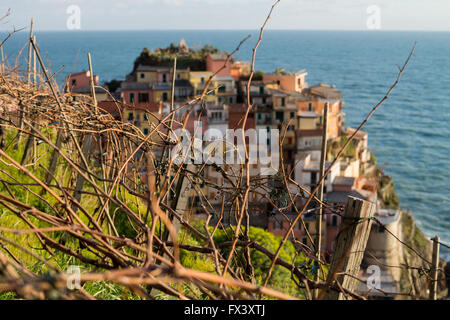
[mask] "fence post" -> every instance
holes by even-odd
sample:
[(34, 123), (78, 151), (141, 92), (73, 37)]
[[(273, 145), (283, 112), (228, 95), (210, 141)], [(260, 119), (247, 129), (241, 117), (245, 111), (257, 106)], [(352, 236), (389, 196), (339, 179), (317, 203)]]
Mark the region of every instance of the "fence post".
[[(81, 158), (80, 166), (85, 172), (88, 168), (87, 165), (90, 151), (91, 147), (92, 135), (86, 132), (83, 144)], [(88, 61), (90, 77), (90, 81), (91, 97), (93, 102), (95, 113), (98, 113), (98, 109), (95, 88), (94, 77), (92, 65), (91, 56), (88, 52)], [(78, 202), (81, 203), (82, 192), (85, 181), (84, 177), (80, 173), (77, 175), (76, 186), (74, 195), (74, 199)], [(76, 212), (76, 206), (74, 203), (71, 208)], [(100, 161), (102, 162), (102, 158)]]
[[(342, 288), (350, 291), (354, 290), (356, 283), (356, 277), (359, 271), (366, 246), (370, 233), (372, 223), (372, 219), (375, 209), (375, 204), (370, 202), (352, 197), (348, 197), (344, 215), (339, 228), (339, 232), (336, 241), (336, 246), (330, 267), (326, 284), (331, 285), (337, 280)], [(329, 290), (324, 297), (327, 300), (343, 300), (345, 296), (342, 292)]]
[[(322, 233), (323, 204), (322, 206), (325, 180), (323, 181), (319, 187), (318, 193), (318, 197), (321, 203), (319, 205), (319, 210), (316, 217), (316, 235), (315, 240), (316, 256), (318, 263), (321, 259)], [(322, 139), (320, 165), (320, 174), (319, 181), (321, 181), (325, 171), (326, 164), (327, 142), (328, 116), (328, 103), (325, 103), (324, 110), (323, 118)], [(314, 299), (317, 299), (319, 295), (319, 288), (314, 291)], [(315, 276), (315, 281), (319, 281), (320, 272), (318, 270)]]
[(439, 257), (439, 251), (440, 247), (439, 242), (440, 241), (438, 236), (436, 236), (432, 239), (433, 241), (433, 245), (432, 266), (432, 276), (431, 274), (432, 279), (430, 287), (429, 299), (432, 300), (437, 300), (438, 282)]

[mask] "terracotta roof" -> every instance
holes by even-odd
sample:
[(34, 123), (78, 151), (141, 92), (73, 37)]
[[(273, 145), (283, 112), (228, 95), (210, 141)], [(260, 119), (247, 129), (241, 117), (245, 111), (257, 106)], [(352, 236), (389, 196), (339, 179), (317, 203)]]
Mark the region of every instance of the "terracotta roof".
[(97, 103), (100, 110), (113, 114), (120, 114), (122, 111), (124, 107), (122, 102), (114, 101), (101, 101)]
[[(235, 104), (230, 104), (228, 108), (229, 112), (232, 113), (245, 113), (247, 110), (247, 105), (243, 103), (237, 103)], [(253, 112), (253, 110), (250, 110), (250, 112)]]
[(114, 115), (115, 114), (119, 113), (120, 114), (124, 109), (129, 110), (141, 110), (151, 112), (159, 112), (160, 108), (160, 103), (156, 103), (150, 102), (145, 104), (147, 105), (143, 106), (137, 106), (130, 104), (126, 104), (122, 102), (107, 100), (109, 101), (104, 101), (98, 102), (98, 106), (100, 109), (110, 113)]

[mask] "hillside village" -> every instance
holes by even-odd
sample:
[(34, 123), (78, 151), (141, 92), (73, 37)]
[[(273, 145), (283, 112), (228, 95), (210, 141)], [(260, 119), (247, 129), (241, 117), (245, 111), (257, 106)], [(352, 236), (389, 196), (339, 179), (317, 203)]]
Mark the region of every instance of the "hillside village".
[[(215, 129), (225, 136), (228, 129), (242, 128), (243, 115), (247, 109), (247, 87), (251, 64), (230, 59), (227, 53), (208, 47), (201, 52), (193, 52), (182, 39), (179, 44), (152, 52), (145, 50), (137, 60), (131, 73), (109, 92), (97, 86), (96, 93), (99, 109), (112, 114), (116, 119), (131, 123), (155, 141), (161, 142), (163, 138), (152, 131), (171, 110), (173, 93), (173, 111), (201, 95), (211, 79), (205, 98), (197, 103), (189, 117), (185, 119), (185, 113), (175, 112), (175, 127), (181, 127), (181, 121), (185, 120), (186, 128), (195, 136), (195, 121), (201, 121), (201, 130)], [(291, 172), (292, 181), (288, 181), (290, 193), (297, 195), (310, 190), (318, 183), (320, 176), (320, 164), (324, 117), (324, 109), (328, 108), (326, 169), (330, 165), (337, 152), (355, 129), (345, 126), (344, 100), (341, 92), (332, 85), (322, 83), (311, 85), (307, 82), (307, 70), (288, 72), (282, 69), (278, 69), (272, 73), (257, 72), (250, 85), (250, 102), (252, 106), (246, 122), (245, 129), (267, 130), (278, 129), (282, 138), (282, 165), (286, 173)], [(390, 178), (386, 176), (377, 168), (375, 155), (368, 145), (368, 133), (360, 131), (345, 152), (344, 156), (332, 168), (324, 183), (324, 199), (330, 208), (342, 208), (350, 196), (370, 201), (377, 204), (376, 216), (385, 226), (373, 225), (362, 266), (360, 276), (364, 278), (366, 268), (372, 264), (401, 265), (403, 261), (402, 251), (391, 233), (402, 240), (401, 213)], [(186, 217), (204, 219), (209, 213), (212, 217), (211, 225), (221, 219), (223, 224), (236, 223), (233, 216), (222, 210), (229, 200), (224, 197), (222, 191), (233, 182), (227, 180), (221, 172), (233, 172), (233, 166), (225, 164), (220, 170), (214, 165), (205, 165), (196, 181), (184, 181), (177, 207)], [(287, 193), (282, 182), (277, 179), (277, 175), (261, 177), (258, 163), (251, 164), (251, 180), (268, 179), (272, 190), (253, 188), (249, 198), (250, 224), (264, 229), (278, 236), (285, 235), (296, 212), (292, 205), (288, 205)], [(334, 251), (335, 242), (341, 218), (335, 211), (325, 208), (322, 226), (322, 250), (324, 259), (328, 260)], [(299, 223), (295, 226), (291, 239), (297, 246), (311, 246), (307, 233), (314, 239), (316, 232), (316, 214), (314, 210), (309, 210), (304, 216), (304, 225)], [(89, 71), (71, 74), (67, 79), (67, 91), (81, 95), (90, 93)], [(388, 293), (398, 292), (402, 275), (399, 269), (382, 269), (382, 289)], [(304, 197), (298, 195), (295, 200), (297, 208), (303, 204)], [(172, 66), (174, 54), (178, 60), (176, 69)], [(267, 138), (267, 145), (279, 144)], [(279, 209), (275, 211), (270, 203), (275, 203)], [(95, 83), (99, 85), (99, 77), (95, 75)], [(220, 217), (216, 213), (222, 211), (225, 215)]]

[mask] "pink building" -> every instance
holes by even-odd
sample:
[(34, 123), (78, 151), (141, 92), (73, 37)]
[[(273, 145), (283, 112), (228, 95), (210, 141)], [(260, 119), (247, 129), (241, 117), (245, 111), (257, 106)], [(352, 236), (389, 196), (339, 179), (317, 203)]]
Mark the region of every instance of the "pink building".
[(122, 99), (126, 104), (133, 105), (137, 107), (145, 108), (147, 106), (153, 103), (153, 92), (151, 84), (147, 83), (139, 82), (126, 82), (126, 81), (122, 83), (121, 88)]
[[(74, 92), (82, 91), (88, 89), (90, 89), (90, 71), (84, 71), (82, 72), (81, 72), (69, 75), (66, 80), (66, 84), (69, 91)], [(98, 75), (94, 75), (94, 85), (98, 85), (99, 80), (99, 76)]]
[(224, 67), (222, 70), (217, 73), (217, 75), (222, 76), (230, 76), (231, 74), (231, 64), (229, 60), (227, 63), (227, 55), (223, 53), (219, 53), (221, 54), (208, 54), (206, 58), (206, 70), (214, 73)]

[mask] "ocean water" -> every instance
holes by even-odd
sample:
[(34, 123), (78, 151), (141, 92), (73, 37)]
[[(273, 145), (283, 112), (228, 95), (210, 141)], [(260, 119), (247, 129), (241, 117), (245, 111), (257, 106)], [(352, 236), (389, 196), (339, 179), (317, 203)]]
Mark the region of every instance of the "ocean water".
[[(450, 244), (450, 33), (438, 32), (272, 31), (267, 29), (256, 55), (256, 69), (269, 72), (281, 67), (288, 71), (308, 70), (308, 84), (325, 83), (334, 84), (342, 91), (345, 102), (346, 124), (355, 127), (361, 122), (371, 109), (384, 95), (395, 80), (399, 67), (403, 64), (413, 46), (417, 42), (416, 50), (398, 86), (387, 101), (375, 114), (363, 129), (369, 133), (369, 145), (375, 152), (379, 165), (394, 179), (402, 207), (411, 210), (419, 226), (429, 237), (439, 235), (443, 242)], [(257, 40), (257, 31), (179, 31), (42, 32), (35, 34), (43, 56), (61, 83), (68, 73), (87, 69), (87, 51), (92, 53), (94, 72), (100, 76), (100, 81), (123, 78), (131, 71), (134, 60), (144, 46), (150, 49), (176, 43), (183, 37), (189, 46), (196, 47), (211, 44), (223, 50), (232, 51), (242, 39), (251, 34), (252, 36), (235, 55), (237, 59), (250, 61), (252, 48)], [(10, 63), (14, 63), (18, 53), (26, 41), (27, 34), (21, 31), (5, 43), (4, 49)], [(448, 257), (448, 250), (441, 249)], [(6, 35), (0, 32), (1, 40)], [(23, 57), (18, 60), (24, 65)], [(26, 56), (26, 49), (21, 53)]]

